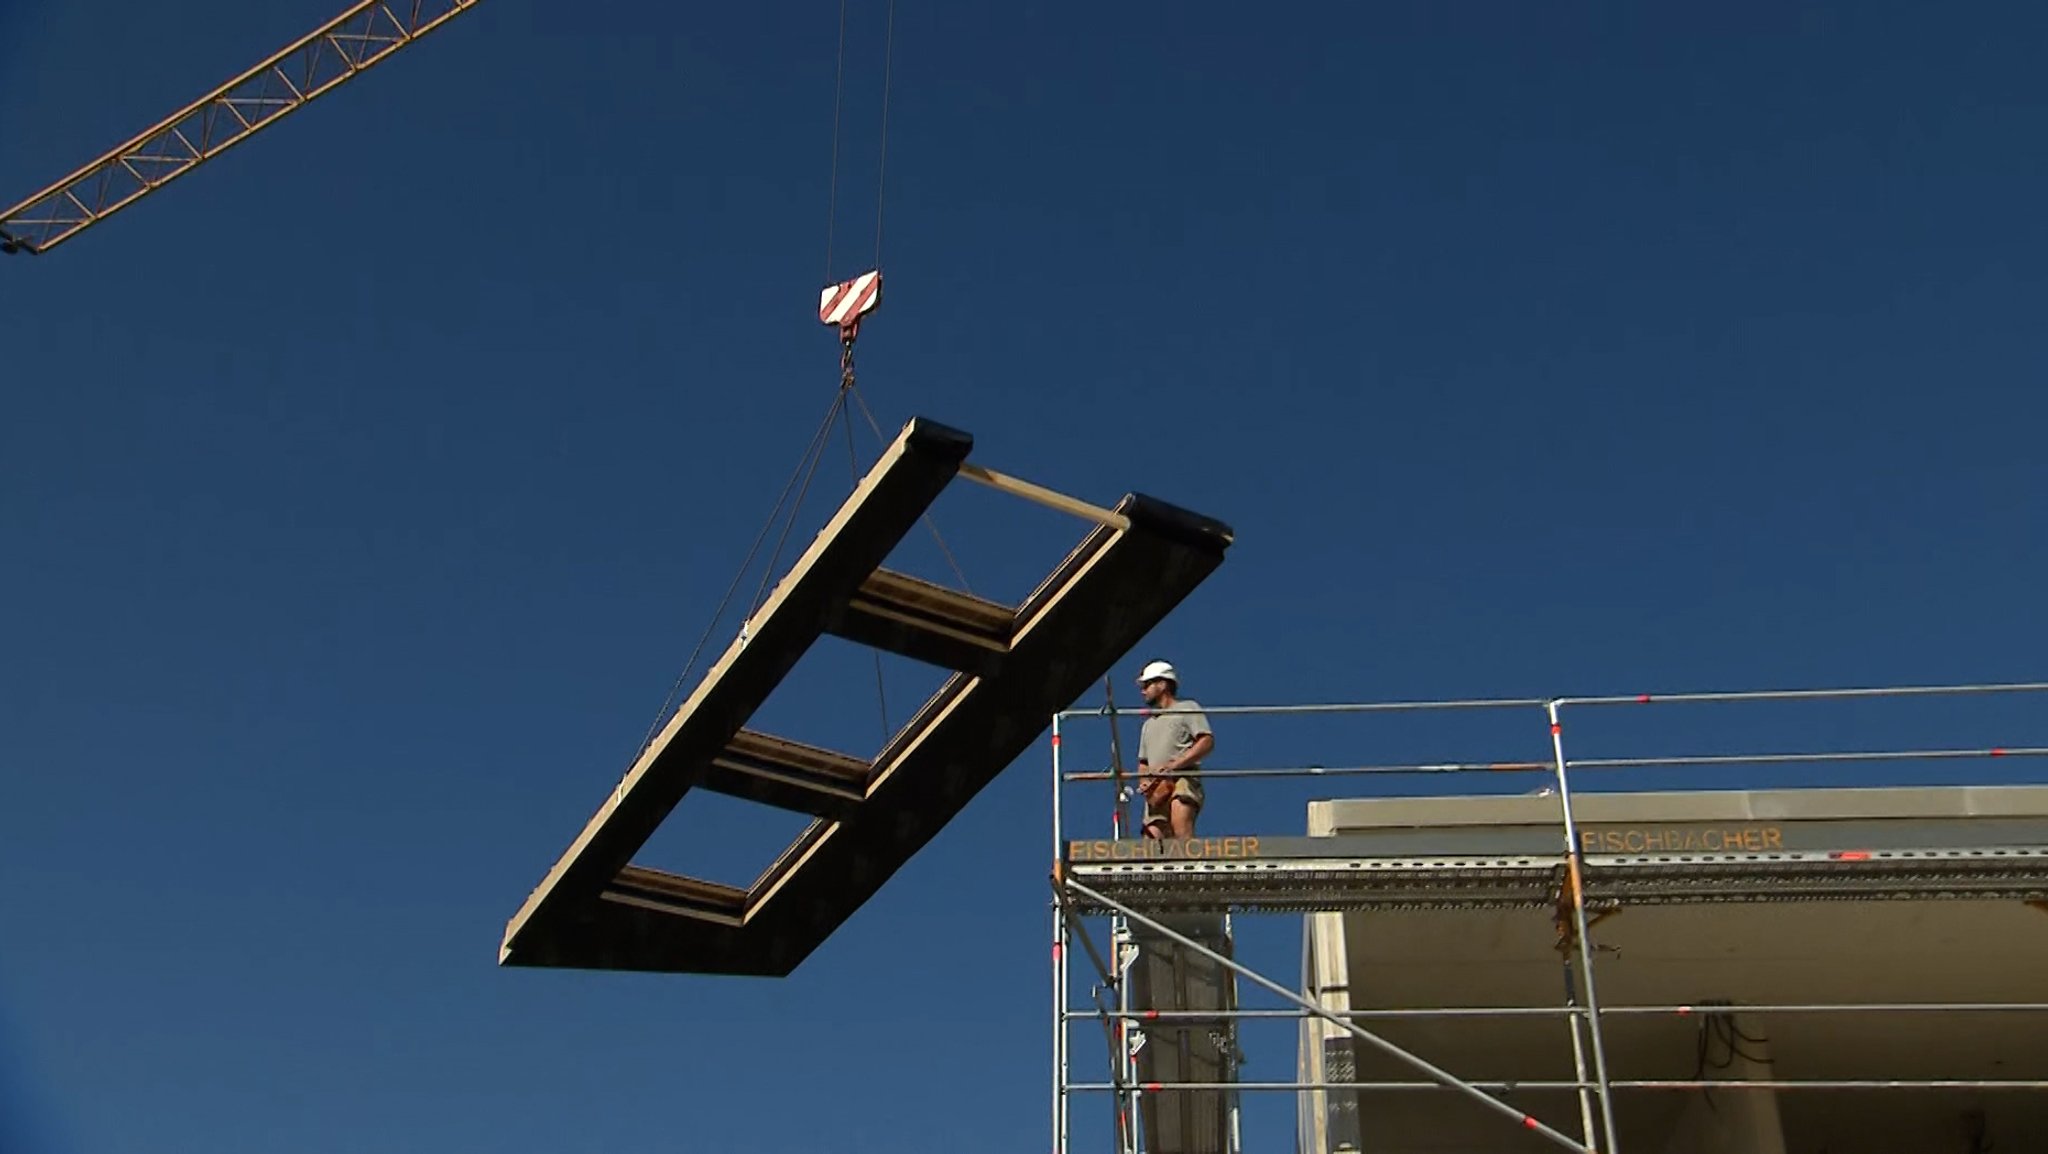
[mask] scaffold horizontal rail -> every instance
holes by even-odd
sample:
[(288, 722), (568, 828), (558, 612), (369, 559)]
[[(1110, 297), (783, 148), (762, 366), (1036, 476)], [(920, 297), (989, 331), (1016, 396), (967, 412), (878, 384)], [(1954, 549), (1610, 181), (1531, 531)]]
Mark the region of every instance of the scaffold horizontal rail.
[[(1746, 1015), (1899, 1014), (2048, 1014), (2048, 1002), (1860, 1002), (1777, 1004), (1743, 1002), (1739, 1010)], [(1405, 1019), (1456, 1019), (1562, 1018), (1588, 1016), (1583, 1008), (1562, 1005), (1548, 1006), (1476, 1006), (1382, 1007), (1348, 1010), (1337, 1016), (1356, 1022)], [(1295, 1009), (1248, 1009), (1185, 1011), (1150, 1008), (1123, 1011), (1096, 1009), (1061, 1011), (1066, 1020), (1092, 1020), (1104, 1017), (1137, 1021), (1202, 1021), (1279, 1019), (1298, 1020), (1310, 1015)], [(1726, 1007), (1709, 1004), (1610, 1005), (1602, 1008), (1602, 1016), (1701, 1016)]]
[[(1096, 519), (1081, 541), (1022, 604), (1011, 608), (881, 568), (882, 563), (951, 481), (962, 474), (973, 441), (963, 432), (918, 419), (906, 426), (507, 924), (499, 958), (504, 965), (774, 975), (790, 973), (1044, 730), (1052, 714), (1081, 694), (1221, 564), (1233, 536), (1227, 526), (1149, 497), (1128, 494), (1115, 508), (1113, 524)], [(871, 761), (743, 728), (815, 640), (828, 632), (954, 671)], [(724, 886), (633, 864), (633, 858), (693, 787), (813, 816), (810, 825), (747, 887)]]

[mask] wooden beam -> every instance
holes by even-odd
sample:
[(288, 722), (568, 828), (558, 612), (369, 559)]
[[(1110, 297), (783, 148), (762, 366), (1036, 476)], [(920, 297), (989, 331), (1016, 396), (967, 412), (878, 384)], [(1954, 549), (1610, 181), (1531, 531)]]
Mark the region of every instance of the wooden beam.
[(747, 891), (722, 884), (637, 866), (628, 866), (621, 870), (601, 896), (605, 899), (670, 914), (737, 926), (743, 923)]
[(1037, 484), (967, 462), (961, 466), (960, 476), (997, 490), (1119, 531), (1129, 526), (1122, 514), (1099, 507)]
[(887, 569), (878, 569), (827, 623), (827, 630), (846, 639), (953, 671), (986, 673), (1007, 650), (1016, 612), (1009, 607)]
[(831, 818), (845, 817), (863, 799), (870, 763), (843, 754), (743, 729), (713, 761), (700, 783), (701, 788), (796, 812)]

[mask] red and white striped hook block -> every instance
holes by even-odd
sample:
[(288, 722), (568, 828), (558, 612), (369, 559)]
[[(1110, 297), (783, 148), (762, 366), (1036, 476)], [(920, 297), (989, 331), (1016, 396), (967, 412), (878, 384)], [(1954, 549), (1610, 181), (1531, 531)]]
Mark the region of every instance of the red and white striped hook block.
[(822, 323), (839, 327), (845, 337), (850, 339), (857, 329), (862, 317), (876, 308), (880, 297), (880, 270), (873, 270), (822, 290), (819, 317)]

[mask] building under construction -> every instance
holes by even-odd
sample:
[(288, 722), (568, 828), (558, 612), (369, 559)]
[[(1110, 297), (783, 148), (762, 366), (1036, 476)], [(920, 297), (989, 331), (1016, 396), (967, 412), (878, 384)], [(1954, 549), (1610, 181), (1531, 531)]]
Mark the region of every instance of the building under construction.
[[(1529, 729), (1550, 756), (1522, 762), (1421, 760), (1370, 765), (1210, 769), (1210, 792), (1250, 811), (1256, 791), (1306, 777), (1317, 792), (1297, 830), (1252, 829), (1219, 805), (1192, 841), (1143, 841), (1062, 816), (1105, 811), (1072, 798), (1124, 785), (1079, 733), (1113, 711), (1066, 711), (1054, 723), (1056, 873), (1052, 1131), (1055, 1151), (1231, 1152), (1286, 1148), (1274, 1110), (1252, 1124), (1259, 1101), (1282, 1100), (1301, 1154), (1444, 1154), (1556, 1149), (1662, 1154), (1899, 1151), (1932, 1154), (2048, 1150), (2048, 786), (2024, 784), (1846, 785), (1870, 777), (2019, 777), (2047, 751), (2038, 745), (1863, 743), (1840, 710), (1881, 711), (1885, 736), (1911, 738), (1908, 713), (1945, 738), (1958, 727), (1934, 720), (1943, 709), (2013, 731), (2037, 720), (2048, 686), (1992, 686), (1215, 710), (1217, 728), (1349, 717), (1369, 725), (1428, 715), (1452, 733), (1504, 717)], [(1613, 719), (1631, 742), (1702, 732), (1700, 716), (1773, 709), (1766, 733), (1824, 737), (1793, 750), (1605, 756), (1575, 754), (1575, 732)], [(1300, 941), (1298, 971), (1263, 970), (1238, 956), (1241, 939), (1263, 922)], [(1717, 780), (1767, 772), (1815, 778), (1793, 788), (1715, 788)], [(1421, 778), (1421, 796), (1373, 796), (1386, 781)], [(1656, 775), (1689, 777), (1705, 787), (1634, 789)]]

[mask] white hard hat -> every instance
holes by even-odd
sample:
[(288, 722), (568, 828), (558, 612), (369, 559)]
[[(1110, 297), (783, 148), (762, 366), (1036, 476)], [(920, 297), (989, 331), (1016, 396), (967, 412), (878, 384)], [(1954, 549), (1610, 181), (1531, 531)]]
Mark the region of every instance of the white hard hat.
[(1145, 666), (1138, 679), (1140, 684), (1156, 679), (1164, 679), (1178, 681), (1177, 675), (1172, 665), (1164, 661), (1154, 661)]

